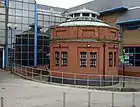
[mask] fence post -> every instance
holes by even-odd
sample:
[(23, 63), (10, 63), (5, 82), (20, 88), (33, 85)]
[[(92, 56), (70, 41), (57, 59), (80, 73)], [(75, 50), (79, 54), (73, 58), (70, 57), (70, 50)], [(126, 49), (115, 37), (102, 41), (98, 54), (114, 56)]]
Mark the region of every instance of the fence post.
[(42, 81), (42, 70), (40, 70), (40, 81)]
[(91, 92), (88, 92), (88, 107), (91, 107)]
[(74, 72), (74, 86), (76, 86), (76, 74)]
[(102, 84), (101, 76), (100, 74), (100, 89)]
[(5, 98), (1, 97), (1, 107), (4, 107), (4, 99)]
[(49, 78), (50, 80), (49, 79), (51, 85), (52, 79), (52, 73), (51, 73)]
[(64, 75), (62, 71), (62, 86), (63, 84), (63, 78), (64, 80), (63, 76), (64, 78), (63, 74)]
[(66, 93), (64, 91), (63, 96), (63, 107), (66, 107)]
[(132, 84), (135, 84), (135, 77), (133, 75), (133, 80)]
[(133, 97), (132, 102), (132, 107), (136, 107), (135, 102), (135, 93), (133, 91), (133, 95), (132, 99)]
[(87, 74), (87, 88), (89, 88), (89, 76)]
[(25, 70), (25, 75), (27, 79), (28, 76), (28, 69), (26, 65)]
[[(112, 88), (113, 88), (114, 82), (113, 75), (112, 78)], [(112, 89), (112, 90), (113, 90), (114, 89)]]
[(34, 79), (33, 75), (34, 75), (33, 71), (34, 69), (32, 67), (32, 81)]

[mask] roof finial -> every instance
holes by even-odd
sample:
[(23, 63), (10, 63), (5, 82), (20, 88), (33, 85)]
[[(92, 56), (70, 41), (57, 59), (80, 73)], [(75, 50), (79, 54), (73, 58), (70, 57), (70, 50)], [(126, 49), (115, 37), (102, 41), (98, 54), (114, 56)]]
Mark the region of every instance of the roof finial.
[(83, 7), (84, 11), (86, 8), (87, 7)]

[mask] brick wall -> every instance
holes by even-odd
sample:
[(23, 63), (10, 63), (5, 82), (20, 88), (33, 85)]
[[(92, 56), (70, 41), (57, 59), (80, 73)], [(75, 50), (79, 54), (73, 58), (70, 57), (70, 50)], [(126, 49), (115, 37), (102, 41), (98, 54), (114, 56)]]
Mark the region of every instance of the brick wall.
[[(64, 72), (71, 73), (88, 74), (103, 75), (103, 56), (103, 43), (95, 42), (75, 42), (70, 40), (70, 42), (64, 41), (52, 41), (50, 45), (50, 69), (51, 71)], [(95, 39), (93, 38), (104, 39), (117, 40), (118, 38), (118, 30), (114, 28), (104, 27), (96, 27), (92, 26), (94, 27), (67, 27), (53, 28), (51, 31), (51, 35), (52, 40), (55, 39)], [(105, 60), (106, 60), (105, 67), (105, 75), (118, 75), (118, 66), (114, 67), (115, 66), (109, 67), (108, 62), (109, 64), (109, 52), (114, 52), (118, 53), (117, 48), (115, 50), (114, 45), (117, 45), (113, 43), (106, 43), (106, 47)], [(81, 68), (80, 65), (80, 52), (86, 52), (88, 53), (87, 58), (87, 67), (85, 68)], [(64, 51), (68, 52), (68, 66), (66, 67), (62, 67), (61, 64), (61, 52)], [(97, 65), (95, 68), (91, 68), (90, 65), (90, 52), (97, 52), (97, 57), (96, 61)], [(55, 66), (55, 51), (60, 52), (60, 66), (58, 67)], [(62, 74), (58, 74), (56, 73), (53, 75), (57, 75), (59, 76)], [(118, 60), (116, 60), (116, 64), (118, 65)], [(90, 47), (87, 46), (90, 45)], [(114, 59), (114, 56), (113, 57)], [(113, 63), (114, 65), (114, 62)]]

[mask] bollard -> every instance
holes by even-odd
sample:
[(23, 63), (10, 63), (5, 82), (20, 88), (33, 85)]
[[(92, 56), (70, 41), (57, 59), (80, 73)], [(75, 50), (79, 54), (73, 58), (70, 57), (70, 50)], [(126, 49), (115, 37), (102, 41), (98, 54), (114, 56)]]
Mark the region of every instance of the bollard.
[(53, 81), (52, 77), (54, 76), (50, 75), (50, 85)]
[(101, 75), (100, 78), (100, 89), (102, 85)]
[(91, 92), (88, 92), (88, 107), (91, 107)]
[(112, 91), (112, 106), (110, 107), (114, 107), (114, 91)]
[(132, 99), (133, 97), (132, 102), (132, 107), (136, 107), (135, 102), (135, 93), (133, 91), (133, 95)]
[(32, 70), (32, 81), (34, 79), (33, 68)]
[(89, 77), (87, 75), (87, 88), (89, 88)]
[(4, 99), (5, 98), (1, 97), (1, 107), (4, 107)]
[(63, 96), (63, 107), (66, 107), (66, 93), (64, 91)]

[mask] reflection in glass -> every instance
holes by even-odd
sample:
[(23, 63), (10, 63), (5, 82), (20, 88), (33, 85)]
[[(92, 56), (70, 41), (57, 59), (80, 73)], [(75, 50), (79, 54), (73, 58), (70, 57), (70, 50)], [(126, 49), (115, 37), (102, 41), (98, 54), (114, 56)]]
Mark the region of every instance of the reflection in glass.
[(43, 21), (38, 21), (38, 25), (41, 26), (43, 26)]
[(9, 16), (9, 22), (15, 22), (15, 16)]
[(9, 15), (16, 15), (16, 10), (14, 9), (9, 9)]
[(16, 15), (18, 16), (22, 16), (22, 10), (17, 10), (16, 8)]
[(30, 24), (34, 23), (34, 19), (30, 18), (29, 19), (29, 24)]
[(24, 17), (28, 17), (28, 11), (23, 10), (23, 15)]
[(15, 1), (9, 1), (9, 7), (14, 8), (16, 7)]
[(22, 31), (24, 31), (28, 30), (29, 26), (30, 25), (26, 25), (22, 24)]
[(16, 23), (22, 23), (22, 17), (16, 17)]
[(19, 30), (21, 32), (20, 30), (22, 30), (21, 24), (18, 24), (16, 23), (18, 27), (17, 26), (16, 32)]
[(23, 10), (29, 10), (28, 5), (28, 3), (23, 3)]
[(5, 23), (4, 22), (0, 22), (0, 29), (5, 29)]
[(23, 23), (28, 24), (28, 18), (23, 17), (22, 20), (23, 18)]
[(29, 11), (29, 17), (35, 18), (34, 17), (34, 12), (33, 11)]
[(0, 8), (0, 13), (3, 14), (5, 14), (5, 8), (0, 7), (2, 8)]
[(38, 15), (38, 20), (43, 20), (43, 15)]
[(0, 13), (0, 21), (5, 21), (5, 15), (1, 15)]
[(22, 2), (16, 2), (16, 9), (22, 9)]
[(0, 30), (0, 41), (5, 35), (5, 31), (4, 30)]
[(5, 39), (5, 30), (0, 30), (0, 44), (3, 44)]
[(34, 4), (29, 4), (29, 10), (34, 11), (35, 7)]

